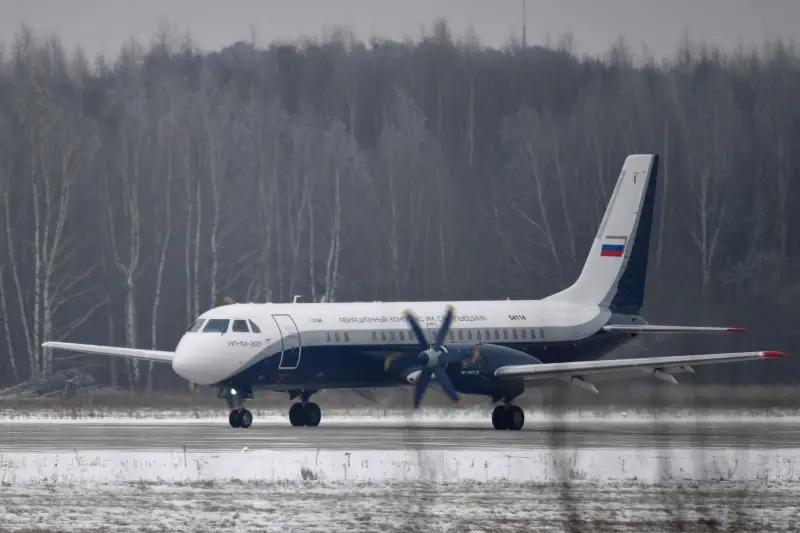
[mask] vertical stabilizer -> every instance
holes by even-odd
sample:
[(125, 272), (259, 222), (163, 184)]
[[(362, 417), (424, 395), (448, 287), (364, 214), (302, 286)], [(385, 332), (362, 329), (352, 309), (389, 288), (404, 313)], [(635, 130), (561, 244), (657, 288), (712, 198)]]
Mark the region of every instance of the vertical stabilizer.
[(545, 299), (597, 305), (610, 308), (615, 313), (637, 314), (643, 304), (659, 157), (657, 154), (637, 154), (627, 156), (588, 256), (578, 280), (570, 287)]

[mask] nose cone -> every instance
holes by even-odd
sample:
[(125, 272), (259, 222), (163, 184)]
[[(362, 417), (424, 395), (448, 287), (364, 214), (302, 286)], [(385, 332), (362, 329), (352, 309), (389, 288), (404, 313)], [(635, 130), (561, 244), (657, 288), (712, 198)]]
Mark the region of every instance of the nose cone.
[(176, 374), (181, 377), (190, 381), (193, 381), (191, 377), (192, 372), (191, 355), (187, 347), (186, 336), (184, 336), (179, 343), (175, 350), (172, 362), (172, 367)]
[(214, 364), (213, 350), (210, 354), (208, 348), (204, 349), (202, 341), (198, 334), (190, 333), (183, 337), (176, 348), (172, 363), (172, 367), (176, 374), (190, 382), (200, 385), (210, 385), (222, 378)]

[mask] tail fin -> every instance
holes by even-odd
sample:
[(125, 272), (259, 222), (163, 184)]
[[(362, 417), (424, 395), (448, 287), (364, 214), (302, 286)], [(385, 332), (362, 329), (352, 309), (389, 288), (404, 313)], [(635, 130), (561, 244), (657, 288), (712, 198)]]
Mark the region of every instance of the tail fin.
[(545, 299), (599, 305), (608, 308), (616, 313), (638, 314), (643, 304), (659, 157), (658, 154), (635, 154), (627, 157), (583, 269), (577, 281), (570, 287)]

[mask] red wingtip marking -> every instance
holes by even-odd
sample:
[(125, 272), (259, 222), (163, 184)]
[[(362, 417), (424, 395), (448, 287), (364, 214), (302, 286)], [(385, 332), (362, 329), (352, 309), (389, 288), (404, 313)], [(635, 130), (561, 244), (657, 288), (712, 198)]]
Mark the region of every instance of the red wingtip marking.
[(788, 357), (788, 354), (776, 351), (763, 351), (760, 353), (761, 357)]
[(745, 332), (748, 330), (745, 328), (728, 328), (727, 332), (738, 332), (743, 333), (741, 332)]

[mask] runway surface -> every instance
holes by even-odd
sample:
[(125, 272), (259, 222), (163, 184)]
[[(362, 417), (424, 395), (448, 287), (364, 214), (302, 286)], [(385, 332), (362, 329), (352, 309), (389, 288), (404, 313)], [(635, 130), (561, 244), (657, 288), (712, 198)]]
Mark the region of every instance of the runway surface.
[(286, 422), (277, 423), (255, 422), (249, 429), (232, 429), (226, 421), (203, 423), (184, 423), (178, 420), (173, 423), (145, 423), (127, 424), (123, 422), (98, 423), (18, 422), (0, 424), (0, 452), (71, 450), (144, 450), (233, 451), (246, 446), (251, 449), (288, 450), (315, 449), (349, 450), (456, 449), (540, 449), (560, 447), (585, 448), (621, 447), (632, 448), (791, 448), (800, 446), (800, 429), (797, 425), (778, 421), (746, 423), (723, 422), (714, 424), (686, 422), (664, 424), (646, 423), (581, 422), (557, 429), (551, 424), (531, 424), (520, 431), (496, 431), (491, 428), (472, 425), (437, 427), (405, 427), (398, 425), (339, 424), (312, 428), (293, 428)]

